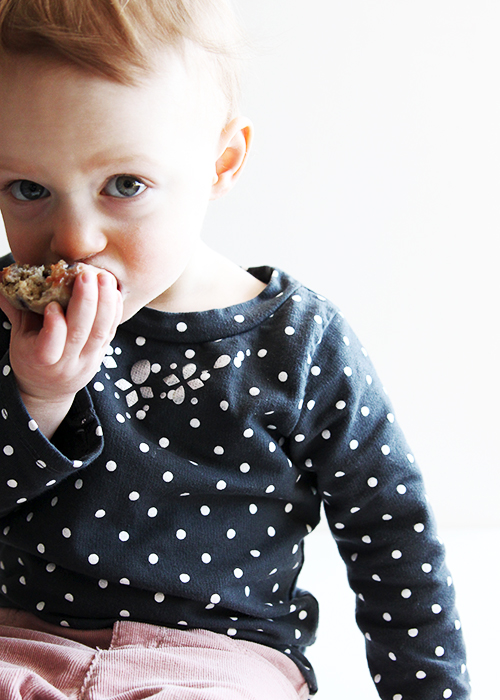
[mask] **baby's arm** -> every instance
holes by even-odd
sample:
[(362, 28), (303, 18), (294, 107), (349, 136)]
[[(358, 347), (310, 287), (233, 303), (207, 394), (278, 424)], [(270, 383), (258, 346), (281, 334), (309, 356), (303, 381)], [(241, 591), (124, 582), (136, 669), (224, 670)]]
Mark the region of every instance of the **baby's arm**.
[(72, 406), (75, 396), (91, 379), (97, 371), (122, 315), (122, 300), (117, 288), (115, 278), (106, 271), (85, 265), (85, 270), (77, 277), (66, 315), (57, 303), (52, 303), (44, 310), (43, 325), (40, 316), (15, 309), (4, 299), (0, 297), (0, 307), (8, 317), (12, 327), (10, 349), (10, 365), (16, 378), (20, 394), (27, 411), (45, 436), (50, 440)]
[(314, 405), (314, 410), (306, 411), (296, 428), (301, 440), (292, 439), (292, 461), (315, 473), (329, 523), (347, 567), (350, 583), (357, 596), (356, 615), (358, 624), (365, 635), (367, 656), (372, 676), (382, 699), (418, 698), (422, 700), (451, 697), (462, 700), (470, 696), (464, 649), (451, 579), (444, 563), (444, 548), (436, 533), (434, 518), (427, 502), (421, 474), (398, 425), (387, 397), (366, 354), (355, 335), (339, 315), (335, 315), (327, 328), (313, 358), (316, 371), (310, 375), (303, 405)]

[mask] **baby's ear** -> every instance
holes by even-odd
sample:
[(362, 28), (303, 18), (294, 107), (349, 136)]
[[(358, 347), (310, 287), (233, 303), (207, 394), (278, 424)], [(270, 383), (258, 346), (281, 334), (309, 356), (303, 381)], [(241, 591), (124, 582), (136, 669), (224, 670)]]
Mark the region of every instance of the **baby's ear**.
[(221, 134), (218, 151), (219, 155), (216, 161), (216, 172), (214, 175), (214, 181), (211, 192), (211, 199), (216, 199), (224, 195), (232, 188), (240, 174), (244, 164), (250, 147), (253, 131), (251, 122), (247, 119), (242, 117), (237, 117), (227, 124)]

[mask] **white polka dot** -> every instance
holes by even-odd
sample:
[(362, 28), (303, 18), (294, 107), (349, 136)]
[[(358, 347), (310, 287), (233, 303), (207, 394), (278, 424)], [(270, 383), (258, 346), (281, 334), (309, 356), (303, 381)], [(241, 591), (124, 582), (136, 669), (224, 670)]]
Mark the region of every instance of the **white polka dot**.
[(435, 654), (437, 657), (441, 657), (444, 656), (445, 652), (445, 649), (441, 646), (437, 646), (435, 649)]
[(412, 628), (408, 630), (408, 635), (413, 638), (417, 637), (419, 633), (417, 628)]
[(295, 441), (299, 443), (304, 441), (305, 439), (305, 435), (301, 434), (297, 434), (294, 438)]
[(177, 331), (181, 333), (185, 332), (187, 330), (187, 326), (185, 322), (178, 322), (176, 326)]
[(372, 477), (368, 479), (367, 483), (370, 488), (373, 488), (377, 486), (378, 484), (378, 479), (374, 477)]
[(205, 506), (200, 507), (200, 513), (204, 516), (208, 516), (210, 513), (210, 509), (208, 506), (204, 505)]
[(397, 486), (397, 489), (396, 489), (399, 494), (403, 495), (407, 492), (407, 488), (405, 485), (401, 484)]
[(336, 403), (336, 408), (339, 410), (343, 410), (346, 406), (346, 402), (342, 400), (341, 400)]
[(275, 443), (271, 442), (269, 444), (269, 451), (271, 452), (275, 452), (277, 448)]
[(321, 372), (321, 368), (318, 366), (314, 366), (312, 367), (311, 368), (311, 374), (314, 376), (319, 376), (319, 375)]
[(239, 579), (240, 577), (241, 579), (243, 575), (243, 571), (239, 568), (235, 568), (233, 572), (234, 576)]
[(228, 539), (234, 539), (236, 536), (236, 531), (233, 529), (231, 528), (227, 530), (226, 535)]
[(367, 416), (370, 414), (370, 410), (367, 406), (363, 406), (361, 409), (361, 414), (366, 417)]
[(352, 368), (348, 366), (345, 366), (343, 372), (344, 370), (344, 374), (348, 377), (351, 377), (353, 373)]
[(384, 514), (382, 517), (382, 519), (385, 521), (391, 521), (393, 516), (389, 514)]
[(357, 440), (354, 439), (350, 441), (349, 446), (351, 450), (354, 450), (358, 448), (359, 444)]
[(176, 533), (176, 535), (177, 539), (182, 540), (184, 540), (185, 539), (187, 535), (186, 531), (182, 529), (178, 529)]
[(390, 423), (394, 423), (395, 419), (393, 414), (392, 413), (388, 413), (387, 415), (387, 419)]
[(409, 589), (403, 589), (401, 592), (401, 596), (406, 599), (410, 598), (412, 594), (411, 590)]
[(112, 461), (108, 461), (106, 465), (106, 469), (110, 472), (114, 472), (117, 468), (117, 466), (116, 462)]
[(389, 446), (387, 445), (383, 445), (381, 448), (382, 453), (386, 456), (390, 454), (391, 450)]
[(190, 577), (188, 574), (184, 573), (183, 573), (181, 574), (180, 574), (179, 578), (182, 583), (187, 583), (190, 581)]
[(100, 392), (104, 391), (104, 385), (100, 382), (96, 381), (93, 386), (95, 390), (96, 391)]
[(37, 546), (37, 551), (42, 554), (46, 553), (45, 552), (45, 546), (43, 543), (39, 543)]
[(261, 553), (259, 550), (254, 550), (256, 549), (252, 550), (251, 549), (250, 553), (252, 557), (256, 558), (260, 557)]
[(388, 614), (387, 612), (383, 614), (383, 619), (387, 622), (388, 622), (392, 621), (392, 617), (389, 612)]
[(150, 448), (149, 447), (146, 443), (141, 443), (139, 446), (140, 451), (144, 453), (145, 453), (149, 452)]
[(174, 476), (170, 471), (165, 471), (167, 472), (163, 473), (162, 478), (166, 483), (170, 483), (173, 480)]
[(396, 694), (393, 696), (393, 700), (403, 700), (403, 696), (400, 694)]
[(158, 511), (156, 507), (152, 507), (148, 509), (147, 513), (148, 517), (153, 518), (157, 516), (158, 515)]
[(321, 434), (321, 435), (325, 440), (330, 439), (331, 435), (331, 432), (328, 430), (323, 430)]
[(160, 603), (164, 602), (165, 598), (165, 596), (163, 593), (159, 592), (157, 592), (154, 597), (155, 602)]
[(249, 390), (249, 394), (252, 396), (258, 396), (260, 393), (260, 389), (257, 387), (251, 387)]
[(372, 541), (371, 537), (368, 535), (366, 535), (362, 537), (362, 541), (367, 544), (370, 544)]
[(157, 554), (155, 553), (151, 553), (148, 558), (149, 563), (153, 565), (157, 564), (159, 560), (159, 558)]
[(392, 661), (396, 661), (397, 659), (396, 655), (392, 652), (389, 652), (388, 657), (389, 655), (389, 657)]
[(14, 453), (14, 448), (10, 445), (5, 445), (3, 449), (4, 454), (7, 456), (12, 456)]
[(237, 630), (234, 628), (231, 628), (227, 629), (227, 635), (230, 636), (235, 636), (237, 634)]
[(427, 674), (423, 671), (421, 670), (416, 673), (416, 677), (419, 679), (425, 679)]
[(452, 697), (453, 693), (451, 689), (445, 689), (443, 692), (443, 698), (448, 699)]
[(170, 443), (169, 439), (165, 437), (161, 437), (163, 438), (160, 438), (159, 443), (160, 447), (164, 448), (164, 449), (168, 447)]
[(131, 491), (129, 495), (129, 500), (133, 502), (138, 500), (140, 498), (140, 494), (138, 492), (134, 491)]
[(393, 559), (400, 559), (402, 556), (402, 552), (399, 550), (394, 550), (391, 555)]
[(71, 538), (72, 534), (70, 529), (68, 528), (63, 528), (62, 533), (63, 537), (67, 539)]
[(420, 523), (416, 523), (414, 526), (414, 530), (418, 533), (419, 533), (423, 532), (425, 528), (424, 524)]
[(276, 533), (276, 531), (274, 527), (270, 526), (269, 528), (268, 526), (267, 532), (270, 537), (274, 537)]
[(421, 568), (424, 573), (429, 573), (431, 572), (433, 567), (432, 566), (430, 563), (424, 563)]
[(438, 614), (442, 612), (442, 608), (441, 605), (437, 604), (433, 604), (431, 607), (431, 609), (434, 614)]
[(226, 482), (223, 480), (221, 480), (217, 482), (216, 487), (217, 490), (224, 490), (227, 486)]
[(140, 336), (138, 336), (135, 341), (138, 346), (144, 346), (146, 342), (146, 340), (144, 337)]
[(17, 481), (13, 479), (9, 479), (7, 482), (7, 485), (11, 488), (17, 488), (18, 484), (18, 482)]
[(242, 473), (248, 473), (250, 470), (250, 465), (247, 463), (242, 463), (239, 468)]
[(250, 428), (248, 428), (244, 430), (243, 435), (246, 438), (251, 438), (254, 434), (254, 430)]
[(245, 319), (244, 315), (238, 314), (234, 316), (234, 320), (238, 323), (243, 323)]
[(215, 605), (219, 603), (221, 600), (221, 598), (219, 594), (213, 594), (210, 599), (210, 602)]
[(38, 429), (38, 425), (35, 420), (31, 419), (28, 424), (29, 429), (34, 432), (35, 431)]
[(288, 377), (288, 374), (285, 372), (283, 371), (278, 374), (278, 380), (283, 383), (287, 381)]
[(190, 420), (190, 426), (194, 428), (196, 428), (200, 427), (201, 424), (199, 419), (195, 418), (194, 418)]
[(226, 411), (227, 411), (229, 407), (229, 403), (226, 401), (222, 401), (221, 400), (220, 405), (221, 410)]
[(123, 542), (124, 542), (128, 541), (130, 537), (129, 533), (125, 531), (121, 531), (119, 534), (119, 539)]
[(96, 565), (99, 561), (99, 557), (96, 553), (89, 555), (88, 560), (88, 562), (92, 565)]
[(254, 504), (250, 504), (249, 507), (249, 512), (253, 515), (255, 515), (258, 511), (258, 507)]
[(3, 374), (4, 376), (8, 376), (10, 374), (11, 368), (9, 365), (5, 365), (3, 368)]
[(377, 582), (381, 582), (382, 579), (381, 578), (378, 574), (373, 574), (372, 577), (373, 580)]
[(211, 555), (207, 553), (203, 553), (201, 557), (202, 562), (206, 564), (210, 563), (212, 559)]
[(372, 381), (372, 377), (370, 375), (366, 375), (366, 381), (368, 385), (371, 385), (373, 380)]

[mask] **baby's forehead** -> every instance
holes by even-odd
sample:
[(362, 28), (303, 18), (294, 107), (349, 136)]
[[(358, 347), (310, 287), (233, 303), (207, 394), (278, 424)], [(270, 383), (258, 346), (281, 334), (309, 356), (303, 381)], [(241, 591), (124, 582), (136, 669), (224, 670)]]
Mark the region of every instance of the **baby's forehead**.
[(161, 51), (156, 51), (149, 65), (132, 79), (123, 81), (104, 76), (98, 72), (51, 55), (31, 53), (0, 55), (0, 95), (0, 110), (9, 103), (9, 95), (29, 88), (31, 82), (42, 81), (57, 93), (57, 85), (73, 81), (88, 93), (95, 86), (96, 91), (102, 91), (104, 85), (107, 96), (115, 94), (120, 97), (128, 94), (131, 101), (142, 99), (146, 95), (155, 93), (159, 96), (169, 98), (167, 102), (173, 109), (184, 110), (185, 119), (204, 119), (224, 126), (227, 114), (227, 102), (224, 94), (203, 51), (194, 45), (181, 50), (169, 47)]

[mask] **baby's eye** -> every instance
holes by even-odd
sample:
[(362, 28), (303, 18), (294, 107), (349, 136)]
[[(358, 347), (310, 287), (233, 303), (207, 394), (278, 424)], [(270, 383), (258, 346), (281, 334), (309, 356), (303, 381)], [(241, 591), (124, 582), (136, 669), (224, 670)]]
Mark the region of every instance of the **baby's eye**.
[(105, 186), (104, 191), (107, 195), (122, 198), (129, 198), (134, 197), (141, 193), (146, 189), (146, 185), (134, 176), (126, 175), (120, 175), (112, 178)]
[(48, 197), (50, 193), (46, 188), (39, 184), (28, 180), (19, 180), (12, 183), (10, 190), (13, 197), (20, 201), (34, 201)]

